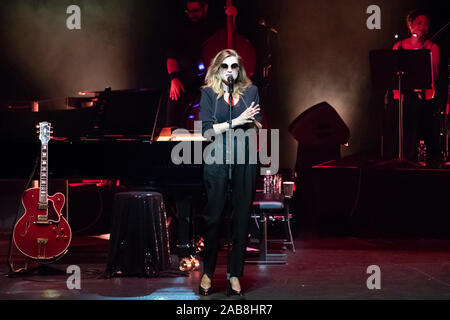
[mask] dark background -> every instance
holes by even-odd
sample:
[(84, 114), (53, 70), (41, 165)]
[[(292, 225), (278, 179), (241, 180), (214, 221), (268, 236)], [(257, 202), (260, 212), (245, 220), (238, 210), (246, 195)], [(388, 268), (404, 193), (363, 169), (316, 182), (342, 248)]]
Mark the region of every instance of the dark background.
[[(382, 0), (342, 0), (338, 1), (322, 0), (243, 0), (234, 2), (238, 9), (238, 30), (252, 41), (259, 50), (263, 47), (264, 29), (257, 23), (262, 19), (279, 31), (278, 35), (271, 35), (272, 66), (268, 94), (263, 101), (263, 107), (271, 128), (279, 128), (281, 167), (294, 167), (297, 145), (286, 128), (300, 113), (319, 102), (326, 101), (334, 107), (350, 129), (351, 135), (348, 147), (342, 147), (343, 156), (361, 153), (378, 154), (381, 129), (381, 111), (383, 106), (378, 93), (373, 91), (370, 82), (369, 51), (375, 49), (392, 48), (395, 33), (402, 37), (408, 36), (405, 20), (406, 14), (412, 9), (418, 7), (428, 9), (432, 18), (431, 35), (449, 20), (448, 10), (444, 1)], [(0, 100), (38, 100), (42, 109), (63, 109), (65, 97), (76, 95), (79, 90), (102, 90), (108, 86), (114, 90), (136, 88), (166, 88), (168, 82), (165, 63), (165, 52), (168, 42), (177, 40), (168, 38), (170, 28), (183, 14), (184, 1), (142, 0), (7, 0), (0, 3)], [(449, 30), (436, 41), (441, 48), (441, 81), (444, 93), (446, 89)], [(66, 26), (66, 8), (73, 3), (81, 7), (81, 30), (69, 30)], [(381, 30), (370, 30), (366, 28), (367, 7), (374, 4), (381, 8)], [(225, 1), (211, 2), (211, 13), (220, 18)]]

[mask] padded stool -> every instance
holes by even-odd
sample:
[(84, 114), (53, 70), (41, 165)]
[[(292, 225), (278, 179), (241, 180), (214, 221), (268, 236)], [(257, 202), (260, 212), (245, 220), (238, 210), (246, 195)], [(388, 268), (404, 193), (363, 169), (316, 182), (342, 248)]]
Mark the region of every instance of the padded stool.
[(253, 202), (253, 206), (256, 216), (259, 220), (260, 237), (259, 244), (259, 260), (246, 260), (246, 263), (267, 264), (285, 264), (286, 260), (281, 260), (269, 259), (273, 257), (285, 257), (287, 254), (278, 254), (268, 253), (268, 245), (267, 220), (273, 211), (283, 212), (283, 220), (288, 238), (288, 241), (280, 240), (285, 244), (290, 244), (294, 253), (295, 251), (294, 244), (290, 227), (289, 204), (282, 194), (263, 194), (257, 193)]
[(106, 270), (106, 276), (158, 276), (158, 273), (169, 268), (171, 264), (168, 231), (166, 225), (166, 213), (162, 194), (157, 192), (141, 191), (131, 191), (115, 193), (113, 209), (113, 220), (110, 241), (110, 245)]

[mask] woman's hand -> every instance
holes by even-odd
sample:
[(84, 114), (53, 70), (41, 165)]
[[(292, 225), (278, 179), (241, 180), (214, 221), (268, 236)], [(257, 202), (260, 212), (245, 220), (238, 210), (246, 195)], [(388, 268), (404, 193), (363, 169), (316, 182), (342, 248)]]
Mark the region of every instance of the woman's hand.
[[(250, 106), (239, 116), (236, 118), (232, 120), (232, 128), (238, 127), (245, 124), (251, 123), (255, 123), (258, 128), (260, 128), (261, 127), (259, 123), (255, 120), (254, 116), (258, 114), (260, 109), (259, 108), (259, 104), (255, 106), (253, 101)], [(215, 134), (221, 134), (229, 129), (229, 124), (226, 122), (222, 122), (224, 123), (213, 124), (213, 126)]]
[(245, 124), (252, 123), (255, 121), (255, 115), (259, 114), (260, 109), (258, 103), (256, 106), (254, 100), (249, 107), (236, 118), (232, 120), (232, 128), (237, 127)]

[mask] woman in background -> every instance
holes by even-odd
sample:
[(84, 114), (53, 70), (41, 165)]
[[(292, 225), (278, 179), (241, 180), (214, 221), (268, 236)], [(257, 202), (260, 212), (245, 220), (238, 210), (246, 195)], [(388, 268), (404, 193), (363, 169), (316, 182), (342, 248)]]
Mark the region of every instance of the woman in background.
[[(435, 102), (436, 90), (436, 81), (439, 72), (440, 52), (438, 45), (428, 39), (430, 24), (430, 17), (423, 11), (417, 9), (410, 12), (407, 16), (406, 21), (408, 29), (410, 33), (410, 37), (397, 42), (393, 47), (394, 50), (413, 50), (428, 49), (431, 53), (432, 75), (432, 88), (423, 90), (419, 88), (414, 90), (404, 91), (404, 153), (406, 158), (412, 160), (417, 160), (417, 148), (420, 140), (424, 140), (427, 147), (428, 158), (435, 159), (439, 157), (440, 151), (439, 132), (440, 134), (440, 112)], [(399, 100), (399, 95), (398, 90), (394, 90), (394, 100)]]

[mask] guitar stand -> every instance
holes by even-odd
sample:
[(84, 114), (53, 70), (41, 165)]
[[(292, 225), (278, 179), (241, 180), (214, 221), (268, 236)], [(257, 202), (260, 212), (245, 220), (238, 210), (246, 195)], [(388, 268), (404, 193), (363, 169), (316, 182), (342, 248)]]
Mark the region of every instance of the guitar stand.
[(26, 276), (33, 276), (37, 275), (46, 276), (67, 275), (66, 271), (50, 266), (46, 262), (46, 264), (38, 262), (36, 262), (40, 265), (30, 268), (27, 266), (31, 263), (27, 263), (30, 261), (32, 262), (35, 260), (28, 259), (26, 263), (25, 267), (21, 268), (16, 271), (13, 271), (6, 275), (7, 277)]
[(65, 275), (67, 274), (65, 270), (63, 270), (50, 266), (47, 264), (41, 264), (38, 266), (33, 270), (31, 271), (36, 271), (39, 275), (43, 275), (47, 276), (54, 275)]

